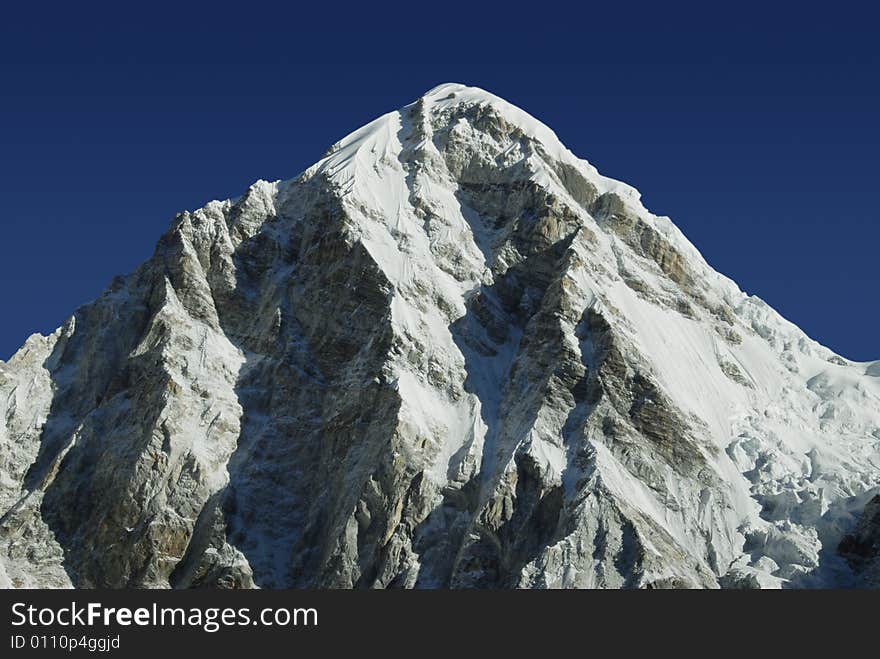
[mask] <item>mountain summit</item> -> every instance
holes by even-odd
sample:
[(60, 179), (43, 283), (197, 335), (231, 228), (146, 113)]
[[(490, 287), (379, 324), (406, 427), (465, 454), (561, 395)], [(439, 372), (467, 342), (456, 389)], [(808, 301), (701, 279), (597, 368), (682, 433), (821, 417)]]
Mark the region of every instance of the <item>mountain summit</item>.
[(551, 130), (518, 108), (478, 88), (447, 84), (353, 132), (295, 180), (255, 183), (242, 197), (178, 215), (149, 260), (46, 337), (33, 335), (0, 372), (0, 585), (20, 587), (791, 587), (880, 585), (880, 364), (841, 359), (711, 268), (669, 219), (646, 211), (635, 188), (607, 178), (566, 149)]

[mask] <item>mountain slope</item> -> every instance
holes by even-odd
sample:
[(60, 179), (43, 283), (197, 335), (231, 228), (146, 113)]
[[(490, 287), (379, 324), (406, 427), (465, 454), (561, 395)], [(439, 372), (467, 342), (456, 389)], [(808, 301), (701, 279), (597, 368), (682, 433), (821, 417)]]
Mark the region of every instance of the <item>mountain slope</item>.
[(33, 336), (0, 371), (0, 583), (18, 586), (191, 587), (793, 587), (870, 584), (870, 572), (837, 550), (880, 485), (880, 363), (851, 363), (830, 352), (711, 268), (668, 218), (650, 215), (630, 186), (608, 179), (569, 152), (545, 125), (488, 92), (459, 85), (441, 85), (407, 107), (380, 117), (335, 145), (325, 158), (292, 181), (254, 184), (243, 197), (179, 215), (149, 261), (83, 308), (50, 337)]

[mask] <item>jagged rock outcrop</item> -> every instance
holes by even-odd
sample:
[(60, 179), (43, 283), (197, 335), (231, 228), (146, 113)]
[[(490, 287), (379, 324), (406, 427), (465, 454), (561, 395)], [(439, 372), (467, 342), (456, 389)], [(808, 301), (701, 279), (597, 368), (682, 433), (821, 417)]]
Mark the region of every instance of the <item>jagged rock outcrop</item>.
[(866, 584), (875, 588), (880, 587), (880, 495), (877, 495), (865, 506), (858, 523), (851, 533), (847, 534), (840, 543), (839, 551), (857, 573), (862, 576)]
[(243, 197), (178, 215), (148, 261), (77, 312), (51, 337), (33, 336), (0, 372), (0, 585), (103, 587), (754, 587), (856, 585), (866, 581), (851, 559), (857, 512), (880, 486), (880, 371), (877, 364), (851, 363), (832, 353), (710, 268), (669, 219), (649, 214), (632, 188), (604, 177), (569, 152), (546, 126), (489, 93), (460, 85), (442, 85), (407, 107), (379, 118), (335, 145), (326, 157), (293, 181), (254, 184)]

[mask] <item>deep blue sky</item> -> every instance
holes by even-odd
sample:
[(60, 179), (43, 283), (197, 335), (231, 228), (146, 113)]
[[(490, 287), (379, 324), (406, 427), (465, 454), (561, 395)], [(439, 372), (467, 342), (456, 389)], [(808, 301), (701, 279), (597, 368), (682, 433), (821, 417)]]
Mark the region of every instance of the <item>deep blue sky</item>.
[(320, 9), (266, 7), (251, 2), (234, 11), (203, 8), (200, 12), (118, 3), (126, 9), (90, 11), (88, 3), (67, 3), (66, 10), (40, 4), (31, 16), (7, 9), (0, 19), (0, 282), (3, 295), (0, 328), (0, 359), (8, 358), (32, 331), (51, 332), (79, 305), (97, 296), (116, 273), (128, 272), (148, 256), (175, 212), (242, 193), (254, 179), (291, 178), (320, 157), (329, 145), (377, 115), (406, 104), (440, 82), (455, 81), (483, 87), (520, 106), (550, 125), (570, 148), (607, 174), (637, 186), (651, 211), (670, 215), (713, 266), (767, 301), (817, 339), (853, 360), (879, 359), (880, 218), (877, 209), (880, 131), (880, 47), (875, 18), (836, 2), (832, 10), (751, 10), (738, 2), (727, 10), (673, 11), (668, 4), (651, 11), (633, 4), (616, 13), (543, 2), (528, 6), (408, 2), (370, 6), (324, 3)]

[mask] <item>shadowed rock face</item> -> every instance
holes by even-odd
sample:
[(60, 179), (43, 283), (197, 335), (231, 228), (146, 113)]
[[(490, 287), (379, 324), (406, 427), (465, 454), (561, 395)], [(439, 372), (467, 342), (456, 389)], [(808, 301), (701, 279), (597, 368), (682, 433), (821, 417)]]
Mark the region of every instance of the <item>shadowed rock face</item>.
[(668, 219), (649, 214), (632, 188), (606, 178), (567, 151), (544, 125), (485, 91), (447, 84), (350, 135), (296, 180), (254, 184), (243, 197), (178, 215), (148, 261), (77, 312), (51, 337), (33, 336), (0, 373), (0, 586), (103, 587), (765, 587), (851, 584), (868, 578), (870, 523), (855, 528), (852, 508), (877, 488), (880, 381), (869, 366), (842, 361), (712, 270)]
[(839, 548), (840, 553), (858, 574), (863, 576), (866, 584), (872, 587), (880, 587), (880, 495), (873, 498), (865, 507), (854, 530), (845, 536), (841, 542)]

